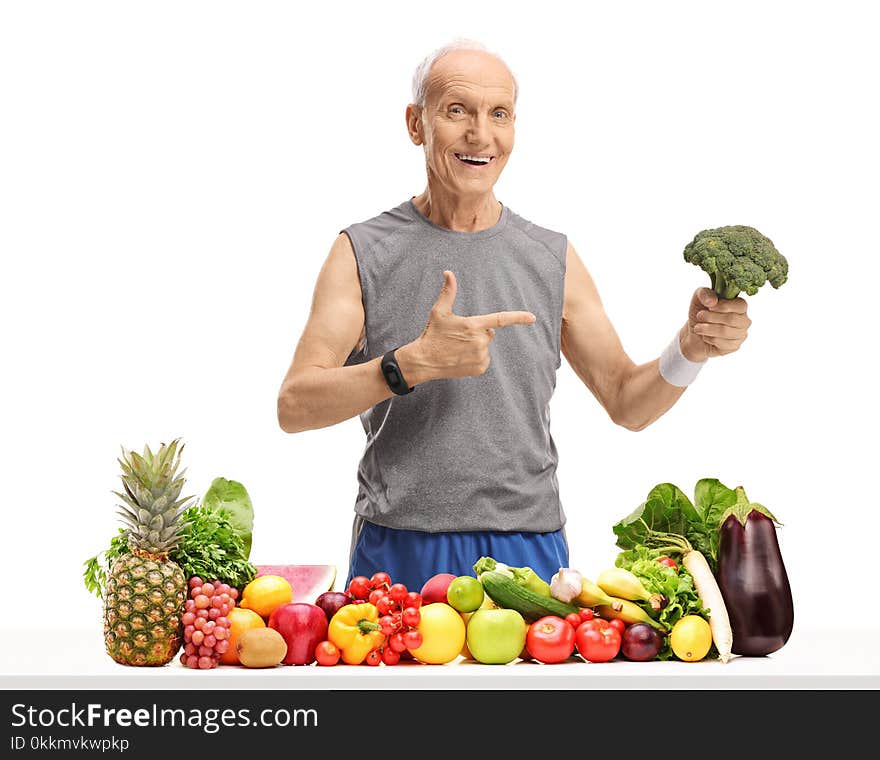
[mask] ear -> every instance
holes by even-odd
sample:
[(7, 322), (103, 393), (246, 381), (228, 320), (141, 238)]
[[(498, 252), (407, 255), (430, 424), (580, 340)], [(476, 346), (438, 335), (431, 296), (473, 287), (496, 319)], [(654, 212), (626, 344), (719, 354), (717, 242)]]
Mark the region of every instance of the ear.
[(410, 103), (406, 108), (405, 116), (406, 120), (407, 128), (411, 141), (416, 145), (422, 145), (424, 141), (422, 130), (421, 115), (422, 111), (421, 107)]

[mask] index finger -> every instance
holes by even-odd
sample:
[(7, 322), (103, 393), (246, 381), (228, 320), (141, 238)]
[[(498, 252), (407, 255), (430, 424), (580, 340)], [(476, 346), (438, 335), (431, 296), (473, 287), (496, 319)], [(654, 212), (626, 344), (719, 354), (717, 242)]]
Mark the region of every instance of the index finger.
[(717, 312), (721, 312), (745, 314), (747, 310), (747, 305), (745, 300), (741, 297), (735, 297), (737, 298), (727, 300), (719, 298), (715, 305), (709, 308), (710, 311)]
[(469, 317), (468, 319), (472, 326), (478, 329), (493, 328), (498, 328), (510, 325), (519, 324), (530, 324), (535, 322), (536, 318), (533, 313), (526, 311), (504, 311), (494, 313)]

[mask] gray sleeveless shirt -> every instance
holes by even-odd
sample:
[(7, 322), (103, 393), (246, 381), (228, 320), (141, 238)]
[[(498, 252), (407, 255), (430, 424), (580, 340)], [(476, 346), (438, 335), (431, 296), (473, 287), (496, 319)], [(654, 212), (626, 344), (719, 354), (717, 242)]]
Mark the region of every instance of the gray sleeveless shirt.
[(418, 338), (428, 321), (429, 312), (442, 287), (444, 269), (454, 272), (458, 286), (453, 312), (463, 316), (524, 309), (537, 315), (535, 324), (500, 327), (490, 347), (491, 367), (481, 376), (430, 381), (416, 387), (413, 392), (383, 401), (359, 415), (368, 439), (357, 472), (359, 488), (354, 511), (368, 521), (391, 528), (427, 531), (555, 531), (565, 524), (556, 478), (557, 452), (550, 431), (549, 405), (560, 364), (560, 342), (567, 236), (533, 224), (503, 206), (499, 221), (493, 227), (474, 232), (453, 231), (433, 223), (408, 200), (395, 208), (341, 230), (350, 238), (357, 261), (365, 315), (365, 341), (348, 356), (346, 365), (367, 361)]

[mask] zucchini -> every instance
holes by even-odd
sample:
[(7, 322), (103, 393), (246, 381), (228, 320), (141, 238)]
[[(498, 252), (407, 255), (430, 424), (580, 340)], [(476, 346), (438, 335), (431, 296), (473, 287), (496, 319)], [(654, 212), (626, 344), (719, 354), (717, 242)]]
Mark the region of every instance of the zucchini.
[(563, 618), (568, 614), (578, 612), (579, 608), (571, 604), (566, 603), (552, 597), (539, 594), (519, 584), (514, 579), (495, 571), (481, 573), (480, 579), (486, 593), (494, 603), (503, 608), (517, 610), (529, 624), (546, 615), (553, 615)]

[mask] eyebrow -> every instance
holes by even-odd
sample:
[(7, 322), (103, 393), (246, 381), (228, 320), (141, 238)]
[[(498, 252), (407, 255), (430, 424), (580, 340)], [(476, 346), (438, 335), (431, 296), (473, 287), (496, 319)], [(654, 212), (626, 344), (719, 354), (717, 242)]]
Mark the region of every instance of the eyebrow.
[[(439, 102), (446, 102), (450, 100), (460, 100), (464, 101), (469, 100), (469, 96), (464, 91), (458, 90), (450, 90), (443, 94)], [(497, 105), (493, 108), (502, 107), (512, 111), (513, 103), (509, 100), (505, 99), (497, 103)]]

